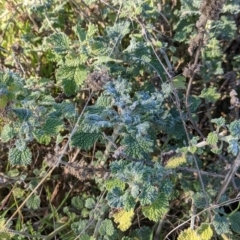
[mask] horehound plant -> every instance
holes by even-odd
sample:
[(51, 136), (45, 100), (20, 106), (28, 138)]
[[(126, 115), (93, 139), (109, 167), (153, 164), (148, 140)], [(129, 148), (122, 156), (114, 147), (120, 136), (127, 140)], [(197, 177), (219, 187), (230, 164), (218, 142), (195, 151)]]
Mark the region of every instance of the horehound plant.
[[(206, 108), (213, 108), (221, 95), (214, 80), (224, 74), (221, 65), (223, 53), (219, 49), (220, 39), (224, 44), (230, 36), (221, 36), (218, 29), (225, 28), (233, 35), (235, 23), (228, 19), (228, 13), (240, 12), (234, 1), (227, 1), (225, 10), (222, 1), (190, 1), (186, 0), (161, 2), (144, 0), (124, 2), (120, 1), (64, 1), (60, 2), (51, 0), (46, 3), (38, 0), (33, 7), (30, 1), (9, 6), (3, 15), (5, 20), (9, 13), (29, 20), (20, 22), (21, 28), (27, 31), (22, 43), (12, 45), (11, 30), (6, 23), (3, 36), (9, 36), (9, 44), (4, 38), (3, 45), (7, 52), (11, 49), (16, 54), (6, 59), (6, 63), (22, 74), (24, 78), (10, 71), (0, 73), (1, 140), (4, 154), (9, 159), (8, 174), (0, 176), (8, 187), (14, 184), (8, 196), (4, 198), (3, 207), (9, 202), (13, 203), (11, 209), (5, 210), (1, 226), (5, 233), (21, 225), (24, 236), (43, 239), (168, 239), (211, 239), (213, 235), (231, 238), (239, 233), (239, 206), (228, 212), (226, 206), (240, 200), (236, 194), (238, 186), (235, 176), (238, 167), (240, 122), (236, 119), (227, 119), (214, 115)], [(26, 206), (30, 211), (40, 209), (47, 203), (48, 214), (35, 223), (35, 214), (28, 223), (25, 217), (21, 218)], [(238, 104), (237, 89), (231, 88), (231, 105), (238, 116)], [(52, 81), (43, 77), (47, 66), (54, 67), (55, 74)], [(58, 203), (56, 199), (61, 187), (67, 189), (68, 184), (70, 189)], [(190, 41), (188, 50), (193, 61), (185, 54), (187, 42), (192, 31), (196, 33)], [(28, 32), (28, 23), (35, 25), (36, 40)], [(52, 192), (50, 182), (55, 180), (57, 174), (57, 183)], [(183, 67), (182, 63), (187, 64), (182, 76), (178, 75)], [(21, 233), (15, 231), (11, 237), (17, 239)], [(207, 112), (205, 117), (200, 118), (198, 111)], [(38, 72), (36, 79), (28, 73)], [(23, 60), (28, 60), (29, 72)], [(233, 189), (227, 187), (233, 179)], [(221, 9), (224, 17), (219, 20)], [(227, 174), (222, 170), (228, 166)], [(219, 187), (219, 179), (224, 180)], [(18, 214), (20, 220), (14, 220)], [(198, 14), (200, 18), (195, 25)], [(219, 89), (224, 89), (224, 83)], [(233, 64), (237, 65), (237, 58)]]

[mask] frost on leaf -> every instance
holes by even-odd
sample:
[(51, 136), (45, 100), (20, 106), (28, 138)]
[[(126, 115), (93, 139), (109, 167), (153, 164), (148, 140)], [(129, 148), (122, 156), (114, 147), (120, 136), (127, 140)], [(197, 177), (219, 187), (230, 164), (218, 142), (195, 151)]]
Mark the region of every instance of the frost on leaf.
[(111, 206), (113, 208), (122, 208), (124, 205), (124, 201), (123, 196), (124, 192), (119, 188), (118, 187), (114, 187), (111, 191), (108, 192), (106, 199), (108, 202), (109, 206)]
[(123, 146), (126, 146), (125, 150), (126, 154), (132, 157), (137, 158), (149, 158), (149, 153), (153, 152), (154, 148), (154, 144), (153, 140), (147, 137), (144, 137), (134, 138), (130, 135), (126, 135), (121, 142), (122, 147)]
[(121, 231), (126, 231), (132, 224), (132, 219), (134, 215), (134, 213), (133, 209), (132, 209), (128, 211), (126, 211), (123, 209), (124, 210), (119, 210), (121, 211), (113, 215), (114, 221), (114, 222), (119, 224), (118, 227)]
[(201, 239), (202, 240), (211, 240), (213, 235), (213, 230), (211, 228), (210, 224), (206, 223), (202, 223), (198, 229), (197, 228), (197, 233), (200, 235)]
[(24, 149), (26, 150), (21, 151), (16, 148), (11, 148), (9, 151), (9, 160), (12, 165), (19, 165), (26, 166), (31, 163), (32, 158), (32, 154), (29, 148)]
[(71, 145), (80, 148), (78, 149), (89, 150), (92, 146), (93, 148), (94, 143), (101, 137), (101, 134), (95, 132), (95, 133), (80, 132), (76, 132), (72, 137), (71, 141)]
[(228, 127), (232, 136), (236, 136), (240, 138), (240, 120), (236, 120), (232, 122), (231, 122), (229, 126)]
[(189, 228), (181, 232), (177, 239), (178, 240), (202, 240), (201, 238), (193, 229)]
[(216, 124), (217, 126), (217, 128), (219, 128), (225, 125), (225, 119), (222, 117), (214, 119), (212, 119), (211, 122)]
[(240, 233), (240, 212), (236, 212), (232, 214), (230, 214), (229, 219), (231, 224), (231, 228), (234, 232), (239, 233)]
[(29, 209), (31, 209), (35, 210), (39, 208), (40, 206), (40, 197), (38, 195), (34, 194), (28, 199), (28, 200), (26, 204)]
[(156, 222), (157, 221), (165, 214), (166, 214), (168, 210), (168, 206), (169, 204), (166, 195), (160, 193), (159, 197), (154, 201), (151, 205), (142, 207), (142, 209), (143, 215), (151, 220)]

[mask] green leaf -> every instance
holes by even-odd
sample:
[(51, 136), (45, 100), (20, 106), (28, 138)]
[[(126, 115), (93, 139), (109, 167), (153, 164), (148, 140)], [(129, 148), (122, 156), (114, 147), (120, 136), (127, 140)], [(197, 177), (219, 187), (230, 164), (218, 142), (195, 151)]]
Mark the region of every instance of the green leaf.
[(153, 238), (153, 230), (146, 226), (141, 226), (141, 228), (137, 229), (135, 229), (131, 235), (135, 236), (134, 237), (134, 240), (137, 236), (137, 240), (152, 240)]
[(15, 137), (16, 133), (13, 128), (12, 128), (10, 124), (6, 124), (3, 128), (1, 134), (1, 139), (3, 142), (7, 142), (13, 138)]
[(224, 216), (220, 216), (217, 214), (216, 214), (213, 221), (213, 225), (217, 234), (220, 235), (226, 233), (230, 232), (229, 223), (226, 217)]
[(39, 209), (40, 205), (40, 197), (38, 195), (34, 194), (28, 199), (27, 203), (26, 201), (26, 206), (30, 209), (36, 210)]
[(216, 124), (217, 126), (217, 128), (219, 128), (225, 125), (225, 119), (222, 117), (214, 119), (212, 119), (211, 122)]
[(85, 29), (84, 29), (80, 26), (78, 25), (76, 25), (72, 28), (73, 30), (77, 36), (80, 42), (84, 42), (86, 39), (86, 33)]
[(108, 219), (106, 219), (103, 221), (102, 222), (99, 228), (99, 233), (103, 236), (107, 235), (108, 236), (112, 236), (114, 232), (114, 227), (112, 221)]
[(48, 37), (46, 39), (45, 37), (45, 42), (44, 42), (48, 49), (50, 49), (54, 51), (58, 54), (66, 54), (69, 49), (70, 41), (68, 37), (65, 33), (60, 32), (58, 33), (54, 33)]
[(231, 224), (231, 228), (234, 232), (239, 233), (240, 233), (240, 212), (236, 212), (234, 213), (229, 215), (229, 219)]
[(142, 209), (143, 215), (151, 220), (156, 222), (157, 221), (167, 213), (169, 209), (168, 208), (169, 204), (166, 195), (162, 194), (159, 194), (159, 196), (156, 200), (156, 201), (151, 204), (150, 206), (146, 206), (142, 207)]
[(221, 96), (220, 93), (217, 92), (215, 87), (211, 86), (208, 88), (204, 88), (201, 92), (201, 93), (199, 97), (201, 97), (205, 99), (210, 102), (214, 102), (213, 103), (217, 101), (220, 97)]
[(240, 138), (240, 120), (236, 120), (232, 122), (231, 122), (229, 126), (228, 124), (228, 127), (232, 136), (236, 136), (236, 137)]
[(51, 139), (51, 138), (50, 136), (45, 134), (42, 130), (37, 130), (33, 132), (33, 134), (35, 138), (37, 141), (38, 142), (41, 144), (49, 145), (48, 144), (50, 143)]
[(94, 208), (96, 204), (94, 199), (92, 198), (87, 198), (85, 202), (85, 207), (89, 209), (93, 209)]
[(211, 228), (210, 224), (206, 223), (202, 223), (198, 229), (197, 228), (197, 233), (200, 235), (201, 239), (202, 240), (211, 240), (213, 235), (213, 230)]
[(118, 187), (114, 187), (111, 191), (109, 191), (106, 197), (106, 201), (107, 200), (110, 207), (115, 208), (122, 208), (124, 206), (123, 201), (123, 194), (124, 192), (120, 189)]
[(218, 135), (216, 133), (212, 132), (210, 132), (207, 137), (206, 142), (210, 145), (216, 145), (218, 141)]
[(234, 156), (238, 156), (237, 155), (239, 151), (239, 147), (238, 142), (236, 139), (232, 139), (228, 141), (229, 145), (227, 149), (230, 154), (231, 152)]
[(81, 149), (88, 150), (92, 148), (94, 144), (99, 138), (100, 140), (101, 134), (99, 133), (92, 133), (80, 132), (76, 132), (72, 137), (71, 141), (71, 145), (77, 147)]
[(63, 84), (64, 91), (67, 96), (70, 96), (74, 94), (78, 91), (78, 89), (85, 81), (87, 77), (88, 72), (85, 66), (80, 66), (82, 65), (76, 66), (71, 66), (63, 65), (58, 68), (56, 72), (56, 78), (58, 83)]
[(80, 210), (84, 208), (84, 201), (81, 197), (77, 196), (76, 196), (71, 199), (71, 203), (76, 209)]
[(132, 157), (137, 158), (149, 158), (149, 153), (153, 152), (154, 150), (154, 142), (152, 139), (145, 137), (141, 137), (135, 138), (128, 134), (129, 135), (125, 135), (121, 142), (121, 146), (125, 146), (125, 150), (126, 154)]
[(43, 133), (50, 136), (54, 136), (58, 134), (63, 128), (63, 123), (61, 119), (55, 118), (50, 117), (49, 119), (48, 117), (45, 123), (42, 128)]
[(19, 108), (15, 109), (13, 109), (13, 111), (17, 117), (18, 117), (20, 121), (27, 121), (28, 119), (31, 115), (31, 111), (27, 109)]
[(29, 148), (27, 148), (23, 151), (21, 151), (16, 148), (11, 148), (9, 151), (9, 160), (12, 165), (19, 165), (26, 166), (31, 163), (32, 158), (32, 154)]
[(174, 77), (172, 81), (173, 81), (173, 86), (177, 89), (185, 89), (186, 87), (186, 78), (182, 76), (179, 75), (179, 76)]

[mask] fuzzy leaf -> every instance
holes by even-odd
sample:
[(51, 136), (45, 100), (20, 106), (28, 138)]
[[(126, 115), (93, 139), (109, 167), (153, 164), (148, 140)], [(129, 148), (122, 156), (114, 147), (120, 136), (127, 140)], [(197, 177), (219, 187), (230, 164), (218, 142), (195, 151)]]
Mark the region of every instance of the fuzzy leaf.
[(125, 136), (121, 142), (121, 146), (125, 146), (125, 150), (126, 154), (132, 157), (137, 158), (149, 158), (149, 153), (153, 152), (154, 150), (154, 143), (152, 139), (145, 137), (134, 138), (130, 135), (129, 134)]
[(93, 209), (94, 208), (96, 204), (94, 199), (92, 198), (87, 198), (85, 202), (85, 207), (89, 209)]
[(3, 142), (7, 142), (13, 138), (13, 136), (14, 138), (16, 134), (13, 128), (8, 124), (6, 124), (3, 128), (1, 134), (1, 139)]
[(122, 231), (126, 231), (132, 224), (132, 219), (134, 215), (134, 210), (132, 209), (128, 211), (127, 211), (123, 209), (124, 210), (119, 210), (121, 211), (113, 215), (114, 221), (115, 223), (119, 223), (118, 228)]
[(209, 145), (216, 145), (218, 141), (218, 135), (215, 133), (214, 132), (210, 132), (207, 137), (207, 140), (206, 140)]
[(190, 228), (187, 229), (181, 232), (177, 239), (178, 240), (201, 240), (201, 238), (197, 233), (197, 232)]
[(206, 223), (202, 223), (198, 229), (197, 228), (197, 233), (200, 235), (201, 239), (202, 240), (211, 240), (213, 235), (213, 230), (211, 228), (210, 224)]
[(42, 130), (46, 135), (53, 136), (57, 135), (62, 129), (63, 128), (63, 124), (61, 120), (57, 118), (50, 118), (52, 117), (48, 118), (43, 126)]
[(157, 221), (165, 214), (167, 213), (168, 209), (168, 201), (166, 195), (162, 194), (159, 194), (159, 196), (156, 200), (156, 201), (151, 204), (152, 205), (142, 207), (142, 209), (143, 215), (151, 220), (156, 222)]
[(213, 225), (217, 234), (220, 235), (226, 233), (230, 232), (229, 223), (225, 216), (220, 216), (217, 214), (216, 214), (213, 221)]
[(29, 148), (27, 148), (23, 151), (21, 151), (16, 148), (11, 148), (9, 151), (9, 160), (12, 165), (19, 165), (26, 166), (31, 163), (32, 158), (32, 154)]
[(222, 117), (214, 119), (212, 119), (211, 122), (216, 124), (217, 126), (217, 128), (219, 128), (225, 125), (225, 119)]
[(69, 48), (70, 41), (68, 37), (65, 33), (60, 32), (58, 33), (54, 33), (45, 39), (45, 43), (48, 49), (50, 49), (54, 51), (58, 54), (62, 54), (66, 53)]
[(170, 168), (176, 168), (183, 164), (187, 162), (186, 157), (184, 154), (179, 156), (174, 156), (169, 159), (165, 167), (165, 168), (169, 169)]
[(103, 236), (107, 235), (108, 236), (112, 236), (114, 232), (114, 227), (112, 221), (108, 219), (106, 219), (103, 221), (102, 222), (99, 228), (99, 233)]
[(40, 197), (38, 195), (34, 194), (28, 199), (28, 200), (26, 204), (26, 206), (30, 209), (36, 210), (39, 209), (40, 205)]
[(230, 154), (231, 152), (234, 156), (238, 156), (237, 155), (239, 151), (239, 148), (238, 143), (236, 139), (232, 139), (228, 141), (229, 145), (227, 149)]
[(215, 87), (212, 87), (212, 86), (206, 89), (205, 87), (201, 92), (200, 98), (201, 97), (205, 99), (210, 102), (214, 102), (213, 103), (217, 101), (220, 97), (220, 93), (217, 92)]
[(62, 83), (64, 88), (65, 94), (68, 96), (70, 96), (76, 93), (77, 92), (79, 87), (83, 84), (87, 77), (88, 72), (86, 68), (86, 67), (80, 65), (78, 66), (71, 66), (63, 65), (58, 68), (56, 72), (56, 76), (57, 82)]
[(71, 145), (79, 148), (80, 149), (88, 150), (91, 149), (96, 141), (101, 137), (101, 134), (99, 133), (92, 133), (80, 132), (76, 132), (72, 137), (71, 141)]
[(229, 219), (231, 224), (231, 228), (234, 232), (239, 233), (240, 233), (240, 212), (236, 212), (232, 214), (230, 214)]
[(124, 206), (123, 201), (124, 201), (123, 196), (123, 192), (120, 188), (116, 187), (115, 187), (110, 191), (108, 193), (106, 199), (107, 200), (110, 207), (115, 208), (122, 208)]
[(232, 136), (236, 136), (236, 137), (240, 138), (240, 120), (236, 120), (232, 122), (231, 122), (229, 126), (228, 124), (228, 127)]

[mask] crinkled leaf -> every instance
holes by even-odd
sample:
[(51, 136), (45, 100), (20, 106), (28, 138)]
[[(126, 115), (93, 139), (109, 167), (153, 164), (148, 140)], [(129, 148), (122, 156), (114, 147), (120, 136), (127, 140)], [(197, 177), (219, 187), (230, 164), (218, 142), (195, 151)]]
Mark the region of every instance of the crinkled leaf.
[(142, 136), (143, 137), (133, 138), (131, 135), (127, 134), (129, 135), (125, 135), (121, 142), (121, 145), (125, 147), (125, 150), (126, 154), (132, 157), (137, 158), (143, 158), (147, 159), (149, 158), (149, 154), (154, 151), (154, 142), (152, 139)]
[(1, 134), (1, 139), (3, 142), (7, 142), (13, 138), (15, 137), (16, 133), (13, 128), (12, 128), (10, 124), (6, 124), (3, 128)]
[(29, 148), (27, 148), (23, 151), (21, 151), (16, 148), (11, 148), (9, 151), (9, 160), (12, 165), (19, 165), (26, 166), (31, 163), (32, 158), (32, 154)]
[(213, 235), (213, 230), (211, 229), (211, 225), (207, 223), (202, 223), (198, 229), (197, 228), (197, 233), (200, 235), (201, 239), (202, 240), (211, 240)]
[(103, 236), (107, 235), (108, 236), (112, 236), (114, 232), (114, 227), (112, 221), (108, 219), (106, 219), (102, 221), (99, 228), (99, 233)]
[(65, 33), (59, 32), (58, 33), (54, 33), (45, 39), (45, 43), (48, 49), (50, 49), (54, 51), (58, 54), (62, 54), (66, 53), (69, 48), (70, 41), (68, 37)]
[(94, 143), (99, 139), (100, 139), (101, 135), (100, 133), (92, 133), (80, 132), (76, 132), (72, 137), (71, 141), (71, 145), (79, 148), (85, 150), (89, 150), (92, 146), (93, 148)]
[(236, 137), (240, 138), (240, 120), (236, 120), (232, 122), (231, 122), (229, 126), (228, 124), (228, 127), (232, 136), (236, 136)]
[(211, 86), (212, 87), (206, 88), (204, 88), (201, 92), (200, 97), (204, 98), (205, 99), (210, 102), (214, 102), (213, 103), (217, 101), (220, 97), (221, 96), (220, 93), (217, 92), (216, 88)]
[(210, 132), (207, 137), (207, 140), (206, 140), (209, 145), (216, 145), (218, 141), (218, 135), (215, 133), (214, 132)]
[(213, 221), (213, 225), (217, 234), (220, 235), (226, 233), (230, 232), (229, 223), (226, 217), (224, 216), (220, 216), (217, 214), (216, 214)]
[(36, 210), (39, 209), (40, 205), (40, 203), (41, 201), (39, 196), (35, 194), (34, 194), (31, 196), (30, 197), (26, 203), (26, 206), (30, 209)]
[(110, 191), (108, 193), (106, 199), (108, 202), (109, 206), (111, 206), (113, 208), (122, 208), (124, 206), (123, 201), (123, 194), (124, 194), (122, 190), (120, 188), (116, 187), (114, 188)]
[(142, 209), (143, 215), (151, 220), (156, 222), (157, 221), (162, 217), (163, 217), (163, 215), (167, 213), (169, 204), (166, 195), (160, 193), (158, 197), (151, 205), (142, 207)]
[(61, 119), (55, 118), (47, 118), (47, 119), (45, 123), (42, 128), (42, 130), (46, 135), (53, 136), (57, 135), (62, 129), (63, 127), (63, 123)]

